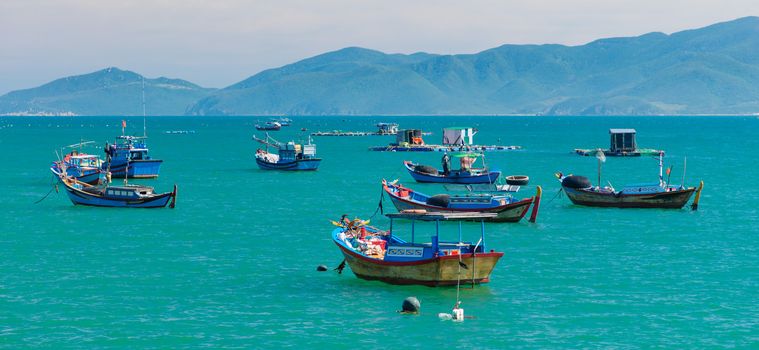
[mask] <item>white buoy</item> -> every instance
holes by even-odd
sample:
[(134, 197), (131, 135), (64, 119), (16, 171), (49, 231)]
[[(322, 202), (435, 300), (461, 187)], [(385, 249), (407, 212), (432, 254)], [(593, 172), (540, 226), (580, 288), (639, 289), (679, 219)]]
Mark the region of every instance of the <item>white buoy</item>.
[(456, 307), (452, 310), (453, 312), (453, 320), (456, 321), (460, 321), (458, 322), (464, 321), (464, 310), (465, 309)]

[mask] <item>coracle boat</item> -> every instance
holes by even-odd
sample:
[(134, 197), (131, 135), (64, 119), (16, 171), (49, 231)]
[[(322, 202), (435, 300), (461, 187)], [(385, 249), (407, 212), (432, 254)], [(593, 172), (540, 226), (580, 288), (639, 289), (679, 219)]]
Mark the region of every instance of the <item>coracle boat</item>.
[(65, 147), (74, 149), (67, 154), (61, 159), (53, 162), (51, 165), (51, 171), (57, 176), (61, 174), (65, 168), (68, 175), (73, 177), (78, 181), (90, 184), (95, 184), (99, 183), (102, 173), (101, 166), (103, 162), (98, 156), (81, 152), (81, 148), (86, 144), (95, 143), (91, 141), (87, 141)]
[[(500, 171), (490, 171), (484, 164), (484, 154), (463, 152), (452, 153), (451, 157), (460, 159), (460, 169), (446, 171), (446, 169), (440, 170), (431, 166), (416, 164), (410, 161), (404, 161), (403, 163), (408, 172), (417, 182), (430, 183), (445, 183), (468, 184), (491, 184), (496, 182), (501, 173)], [(479, 168), (472, 167), (473, 163), (479, 158), (483, 158), (483, 166)]]
[[(312, 144), (309, 137), (308, 144), (297, 144), (293, 141), (282, 143), (275, 140), (267, 134), (265, 139), (261, 139), (254, 136), (253, 139), (266, 145), (266, 149), (258, 149), (255, 155), (256, 162), (260, 169), (265, 170), (309, 171), (316, 171), (322, 159), (316, 157), (316, 145)], [(275, 148), (279, 151), (277, 154), (268, 152), (269, 145)]]
[(536, 196), (518, 200), (510, 195), (476, 194), (458, 195), (440, 194), (431, 196), (412, 190), (401, 185), (382, 180), (383, 191), (388, 195), (396, 208), (400, 211), (412, 209), (433, 212), (478, 213), (493, 213), (497, 216), (486, 218), (485, 221), (500, 222), (518, 222), (525, 216), (530, 207), (534, 202), (533, 215), (529, 221), (535, 222), (539, 205), (539, 199), (542, 190), (538, 187)]
[(106, 161), (101, 167), (102, 170), (111, 172), (113, 178), (154, 178), (159, 176), (160, 168), (163, 160), (154, 159), (148, 154), (149, 152), (145, 142), (146, 136), (133, 136), (123, 135), (117, 137), (117, 141), (112, 144), (106, 144), (105, 149)]
[(76, 180), (75, 178), (66, 176), (65, 170), (59, 177), (64, 186), (69, 199), (76, 205), (108, 207), (149, 208), (158, 208), (168, 206), (173, 209), (175, 206), (177, 191), (177, 187), (175, 184), (172, 192), (160, 193), (155, 193), (153, 187), (138, 185), (125, 184), (122, 186), (115, 186), (107, 183), (102, 185), (96, 186), (90, 185)]
[(529, 181), (529, 177), (525, 175), (511, 175), (505, 177), (505, 180), (508, 185), (524, 186), (528, 185)]
[[(659, 183), (633, 184), (624, 186), (622, 190), (616, 190), (610, 186), (593, 186), (587, 177), (571, 175), (566, 176), (561, 173), (555, 174), (561, 183), (562, 189), (573, 203), (579, 205), (598, 207), (639, 208), (666, 208), (681, 209), (695, 192), (696, 196), (691, 206), (693, 210), (697, 209), (703, 185), (702, 180), (698, 187), (686, 187), (682, 185), (670, 185), (668, 180), (664, 181), (662, 156), (660, 152), (659, 163)], [(668, 177), (671, 172), (671, 168), (667, 170)]]
[[(494, 217), (493, 213), (428, 213), (402, 212), (385, 215), (391, 219), (390, 231), (383, 231), (357, 220), (350, 222), (332, 223), (341, 226), (332, 231), (332, 239), (343, 254), (348, 265), (357, 277), (368, 280), (376, 280), (392, 284), (408, 284), (432, 286), (456, 285), (460, 283), (487, 283), (495, 266), (504, 253), (486, 249), (485, 242), (484, 220)], [(481, 221), (481, 234), (478, 242), (463, 242), (461, 223), (459, 227), (459, 235), (457, 239), (448, 241), (441, 240), (439, 226), (441, 221), (452, 220)], [(430, 242), (417, 243), (414, 236), (416, 221), (435, 221), (435, 232)], [(410, 242), (399, 237), (393, 223), (395, 219), (411, 219)]]

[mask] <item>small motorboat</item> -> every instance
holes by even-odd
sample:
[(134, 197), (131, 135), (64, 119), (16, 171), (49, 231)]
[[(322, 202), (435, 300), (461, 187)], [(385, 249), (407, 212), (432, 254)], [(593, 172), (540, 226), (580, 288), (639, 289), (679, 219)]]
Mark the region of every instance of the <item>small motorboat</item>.
[(528, 185), (529, 181), (529, 177), (525, 175), (511, 175), (505, 177), (505, 180), (508, 185), (523, 186), (524, 186)]
[[(410, 161), (404, 161), (403, 163), (408, 172), (417, 182), (438, 183), (475, 184), (490, 184), (495, 183), (501, 174), (501, 171), (491, 171), (484, 163), (484, 154), (480, 153), (462, 152), (451, 153), (451, 158), (455, 158), (459, 159), (460, 169), (446, 171), (440, 170), (435, 167), (424, 165), (414, 163)], [(480, 167), (473, 166), (477, 159), (483, 159), (483, 165)]]
[[(316, 145), (311, 143), (310, 136), (307, 144), (297, 144), (293, 141), (282, 143), (275, 140), (267, 134), (265, 139), (261, 139), (254, 136), (253, 139), (266, 145), (266, 149), (258, 149), (255, 155), (256, 162), (260, 169), (265, 170), (309, 171), (316, 171), (322, 159), (316, 157)], [(268, 151), (270, 146), (277, 149), (277, 153), (272, 153)]]
[(274, 121), (268, 121), (262, 125), (258, 124), (254, 126), (257, 130), (266, 131), (276, 131), (280, 130), (282, 126), (283, 125), (278, 122)]
[[(440, 194), (431, 196), (413, 190), (396, 183), (390, 183), (383, 179), (382, 184), (384, 192), (389, 196), (396, 209), (400, 211), (412, 209), (436, 212), (481, 213), (495, 213), (496, 216), (485, 219), (486, 221), (501, 222), (518, 222), (525, 216), (533, 202), (538, 206), (540, 202), (535, 200), (540, 192), (534, 197), (519, 199), (507, 194), (476, 194), (472, 193), (461, 195)], [(537, 207), (532, 210), (537, 214)], [(530, 221), (536, 221), (533, 216)]]
[[(390, 218), (390, 230), (383, 231), (360, 220), (333, 222), (338, 227), (333, 230), (332, 239), (342, 253), (348, 266), (359, 279), (376, 280), (392, 284), (437, 286), (486, 283), (490, 281), (491, 272), (504, 253), (488, 249), (485, 245), (485, 220), (491, 219), (497, 214), (489, 213), (434, 213), (410, 211), (385, 215)], [(438, 223), (454, 220), (482, 222), (479, 241), (465, 241), (462, 236), (462, 226), (459, 226), (459, 236), (446, 239), (442, 238)], [(434, 234), (428, 242), (421, 243), (416, 241), (415, 230), (418, 221), (431, 221), (436, 223), (433, 228)], [(397, 219), (411, 220), (411, 229), (407, 239), (402, 238), (397, 226), (392, 223)]]

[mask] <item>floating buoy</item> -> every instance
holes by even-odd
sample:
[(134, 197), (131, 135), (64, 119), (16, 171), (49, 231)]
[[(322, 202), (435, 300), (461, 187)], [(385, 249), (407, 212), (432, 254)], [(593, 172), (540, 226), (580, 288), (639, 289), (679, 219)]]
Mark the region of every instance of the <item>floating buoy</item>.
[(401, 313), (405, 313), (418, 314), (420, 310), (420, 302), (417, 298), (412, 296), (413, 297), (408, 297), (403, 301)]
[(316, 270), (320, 272), (323, 272), (328, 270), (328, 267), (324, 265), (321, 265), (317, 266)]

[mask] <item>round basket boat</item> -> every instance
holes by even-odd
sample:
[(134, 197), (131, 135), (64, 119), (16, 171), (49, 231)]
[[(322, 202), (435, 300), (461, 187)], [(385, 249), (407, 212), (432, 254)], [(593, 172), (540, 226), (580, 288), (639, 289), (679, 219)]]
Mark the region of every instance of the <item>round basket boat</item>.
[(527, 185), (529, 182), (529, 177), (525, 175), (509, 175), (511, 176), (506, 176), (506, 183), (510, 185), (514, 185), (523, 186)]

